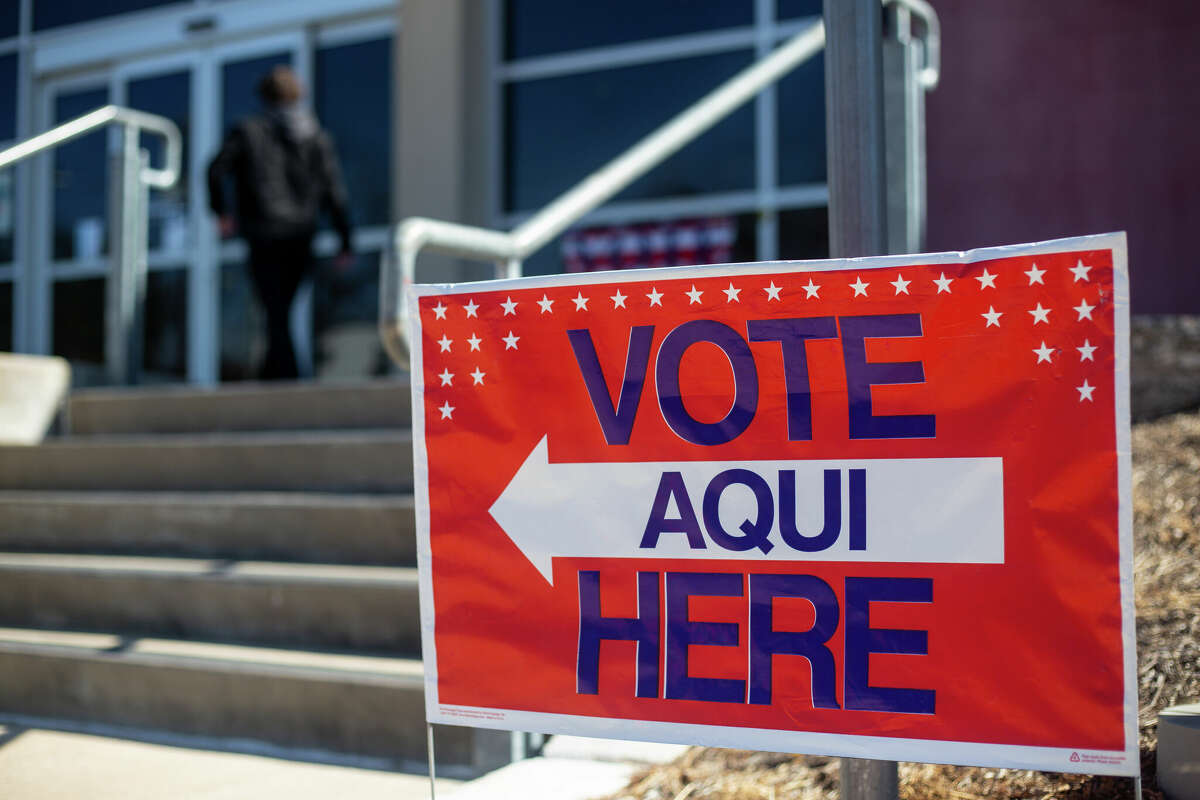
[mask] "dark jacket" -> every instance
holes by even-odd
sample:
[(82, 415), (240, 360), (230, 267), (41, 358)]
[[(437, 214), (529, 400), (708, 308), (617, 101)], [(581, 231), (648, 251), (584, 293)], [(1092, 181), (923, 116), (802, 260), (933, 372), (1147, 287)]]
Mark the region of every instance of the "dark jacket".
[(319, 211), (326, 210), (333, 226), (341, 238), (343, 250), (350, 250), (350, 229), (347, 211), (347, 198), (338, 161), (329, 136), (314, 124), (311, 131), (299, 138), (291, 134), (279, 116), (267, 113), (253, 116), (242, 121), (228, 134), (220, 151), (210, 164), (207, 172), (210, 207), (219, 216), (229, 213), (224, 186), (226, 176), (232, 176), (235, 185), (237, 230), (250, 242), (260, 242), (311, 235), (316, 231)]

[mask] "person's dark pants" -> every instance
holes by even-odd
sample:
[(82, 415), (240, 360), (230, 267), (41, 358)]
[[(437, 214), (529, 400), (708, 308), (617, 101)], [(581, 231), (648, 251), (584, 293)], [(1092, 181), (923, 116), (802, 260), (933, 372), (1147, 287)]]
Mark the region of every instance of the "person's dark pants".
[(266, 355), (258, 376), (263, 380), (296, 379), (299, 375), (290, 329), (290, 310), (300, 284), (312, 270), (311, 235), (293, 237), (249, 242), (249, 266), (256, 292), (266, 314), (268, 343)]

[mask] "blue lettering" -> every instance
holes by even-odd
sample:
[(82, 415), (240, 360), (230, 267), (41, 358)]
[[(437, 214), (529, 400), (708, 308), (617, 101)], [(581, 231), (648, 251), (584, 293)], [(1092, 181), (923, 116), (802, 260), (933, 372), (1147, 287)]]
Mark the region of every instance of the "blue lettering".
[(599, 571), (579, 571), (578, 576), (580, 621), (577, 660), (577, 694), (598, 694), (600, 644), (602, 640), (637, 641), (637, 666), (636, 697), (658, 697), (660, 636), (659, 632), (660, 610), (659, 576), (657, 572), (638, 572), (638, 618), (615, 618), (603, 617), (600, 612)]
[(666, 573), (667, 614), (666, 634), (667, 650), (666, 675), (664, 696), (668, 699), (684, 699), (743, 703), (745, 698), (745, 681), (734, 679), (700, 678), (690, 676), (688, 666), (688, 648), (691, 644), (714, 646), (738, 646), (738, 627), (737, 623), (695, 622), (689, 620), (688, 601), (691, 595), (739, 597), (743, 595), (743, 579), (740, 574), (724, 573)]
[(837, 326), (834, 317), (814, 317), (771, 320), (751, 320), (746, 324), (750, 342), (780, 341), (783, 361), (788, 427), (788, 440), (812, 440), (811, 399), (805, 342), (809, 339), (824, 339), (837, 338)]
[[(692, 549), (705, 549), (706, 545), (694, 510), (680, 472), (663, 472), (651, 512), (639, 548), (651, 549), (657, 546), (661, 533), (684, 533), (687, 537), (689, 545)], [(669, 500), (674, 497), (680, 516), (674, 520), (666, 517)]]
[[(662, 417), (676, 434), (692, 444), (711, 446), (729, 442), (744, 432), (754, 418), (758, 401), (758, 374), (749, 345), (735, 330), (722, 323), (710, 320), (693, 320), (677, 326), (663, 340), (658, 353), (656, 367), (656, 385)], [(679, 369), (684, 352), (692, 345), (703, 340), (719, 347), (727, 357), (733, 372), (735, 387), (735, 399), (729, 412), (720, 422), (703, 423), (693, 418), (685, 408), (680, 390)]]
[[(749, 703), (770, 705), (772, 697), (772, 656), (776, 654), (798, 655), (808, 659), (811, 672), (812, 701), (814, 708), (839, 708), (836, 695), (836, 668), (833, 655), (825, 644), (836, 632), (839, 619), (838, 601), (831, 587), (821, 579), (810, 575), (768, 575), (756, 574), (750, 576), (750, 680)], [(776, 631), (773, 627), (773, 600), (778, 597), (804, 598), (813, 604), (815, 615), (812, 627), (806, 632)]]
[(923, 383), (924, 374), (921, 362), (866, 362), (865, 339), (870, 338), (914, 337), (923, 334), (920, 314), (895, 314), (840, 317), (844, 365), (847, 381), (849, 412), (849, 439), (905, 438), (931, 438), (935, 436), (935, 416), (931, 414), (917, 415), (872, 415), (871, 386)]
[(567, 334), (599, 424), (608, 445), (625, 445), (629, 443), (644, 384), (654, 330), (654, 326), (634, 326), (630, 331), (624, 375), (615, 409), (589, 330), (568, 330)]
[[(774, 520), (774, 510), (770, 489), (765, 480), (754, 472), (743, 469), (731, 469), (722, 472), (712, 479), (705, 492), (703, 502), (703, 514), (706, 528), (715, 543), (728, 550), (740, 552), (757, 547), (765, 554), (770, 552), (774, 545), (768, 539)], [(727, 487), (734, 484), (741, 484), (750, 488), (754, 494), (758, 508), (757, 518), (753, 523), (748, 519), (742, 522), (739, 527), (744, 534), (740, 536), (731, 535), (723, 528), (719, 516), (719, 498)]]
[(869, 606), (871, 602), (932, 603), (933, 579), (919, 578), (846, 577), (845, 584), (846, 624), (845, 639), (845, 709), (927, 714), (934, 714), (936, 691), (927, 689), (877, 687), (869, 684), (869, 657), (871, 653), (928, 655), (928, 632), (921, 630), (874, 629), (869, 626)]

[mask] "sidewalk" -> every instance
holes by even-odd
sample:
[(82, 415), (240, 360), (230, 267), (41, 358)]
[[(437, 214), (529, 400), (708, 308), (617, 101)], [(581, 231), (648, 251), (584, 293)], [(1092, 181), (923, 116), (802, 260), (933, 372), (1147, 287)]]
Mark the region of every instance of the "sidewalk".
[[(43, 728), (31, 721), (30, 725), (0, 724), (0, 798), (7, 800), (162, 800), (241, 800), (248, 797), (300, 800), (351, 797), (360, 800), (428, 800), (430, 784), (426, 775), (291, 760), (263, 755), (244, 754)], [(438, 797), (453, 800), (589, 800), (620, 790), (634, 773), (646, 765), (672, 760), (687, 748), (678, 746), (560, 736), (551, 739), (542, 756), (517, 762), (470, 782), (438, 778)]]
[[(295, 761), (263, 756), (198, 749), (30, 727), (0, 725), (0, 796), (6, 800), (165, 800), (242, 800), (246, 798), (309, 800), (347, 797), (359, 800), (427, 800), (430, 794), (428, 776)], [(450, 794), (459, 781), (438, 779), (439, 797)]]

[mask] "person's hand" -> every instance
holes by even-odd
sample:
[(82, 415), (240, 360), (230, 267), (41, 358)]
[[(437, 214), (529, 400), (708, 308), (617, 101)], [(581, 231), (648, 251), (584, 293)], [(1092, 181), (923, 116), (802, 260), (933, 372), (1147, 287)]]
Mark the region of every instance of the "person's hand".
[(345, 273), (354, 265), (355, 259), (355, 255), (353, 251), (348, 249), (343, 249), (334, 257), (334, 265), (337, 271), (341, 273)]
[(236, 233), (237, 228), (236, 223), (232, 215), (225, 214), (218, 217), (217, 223), (221, 238), (225, 239), (233, 237)]

